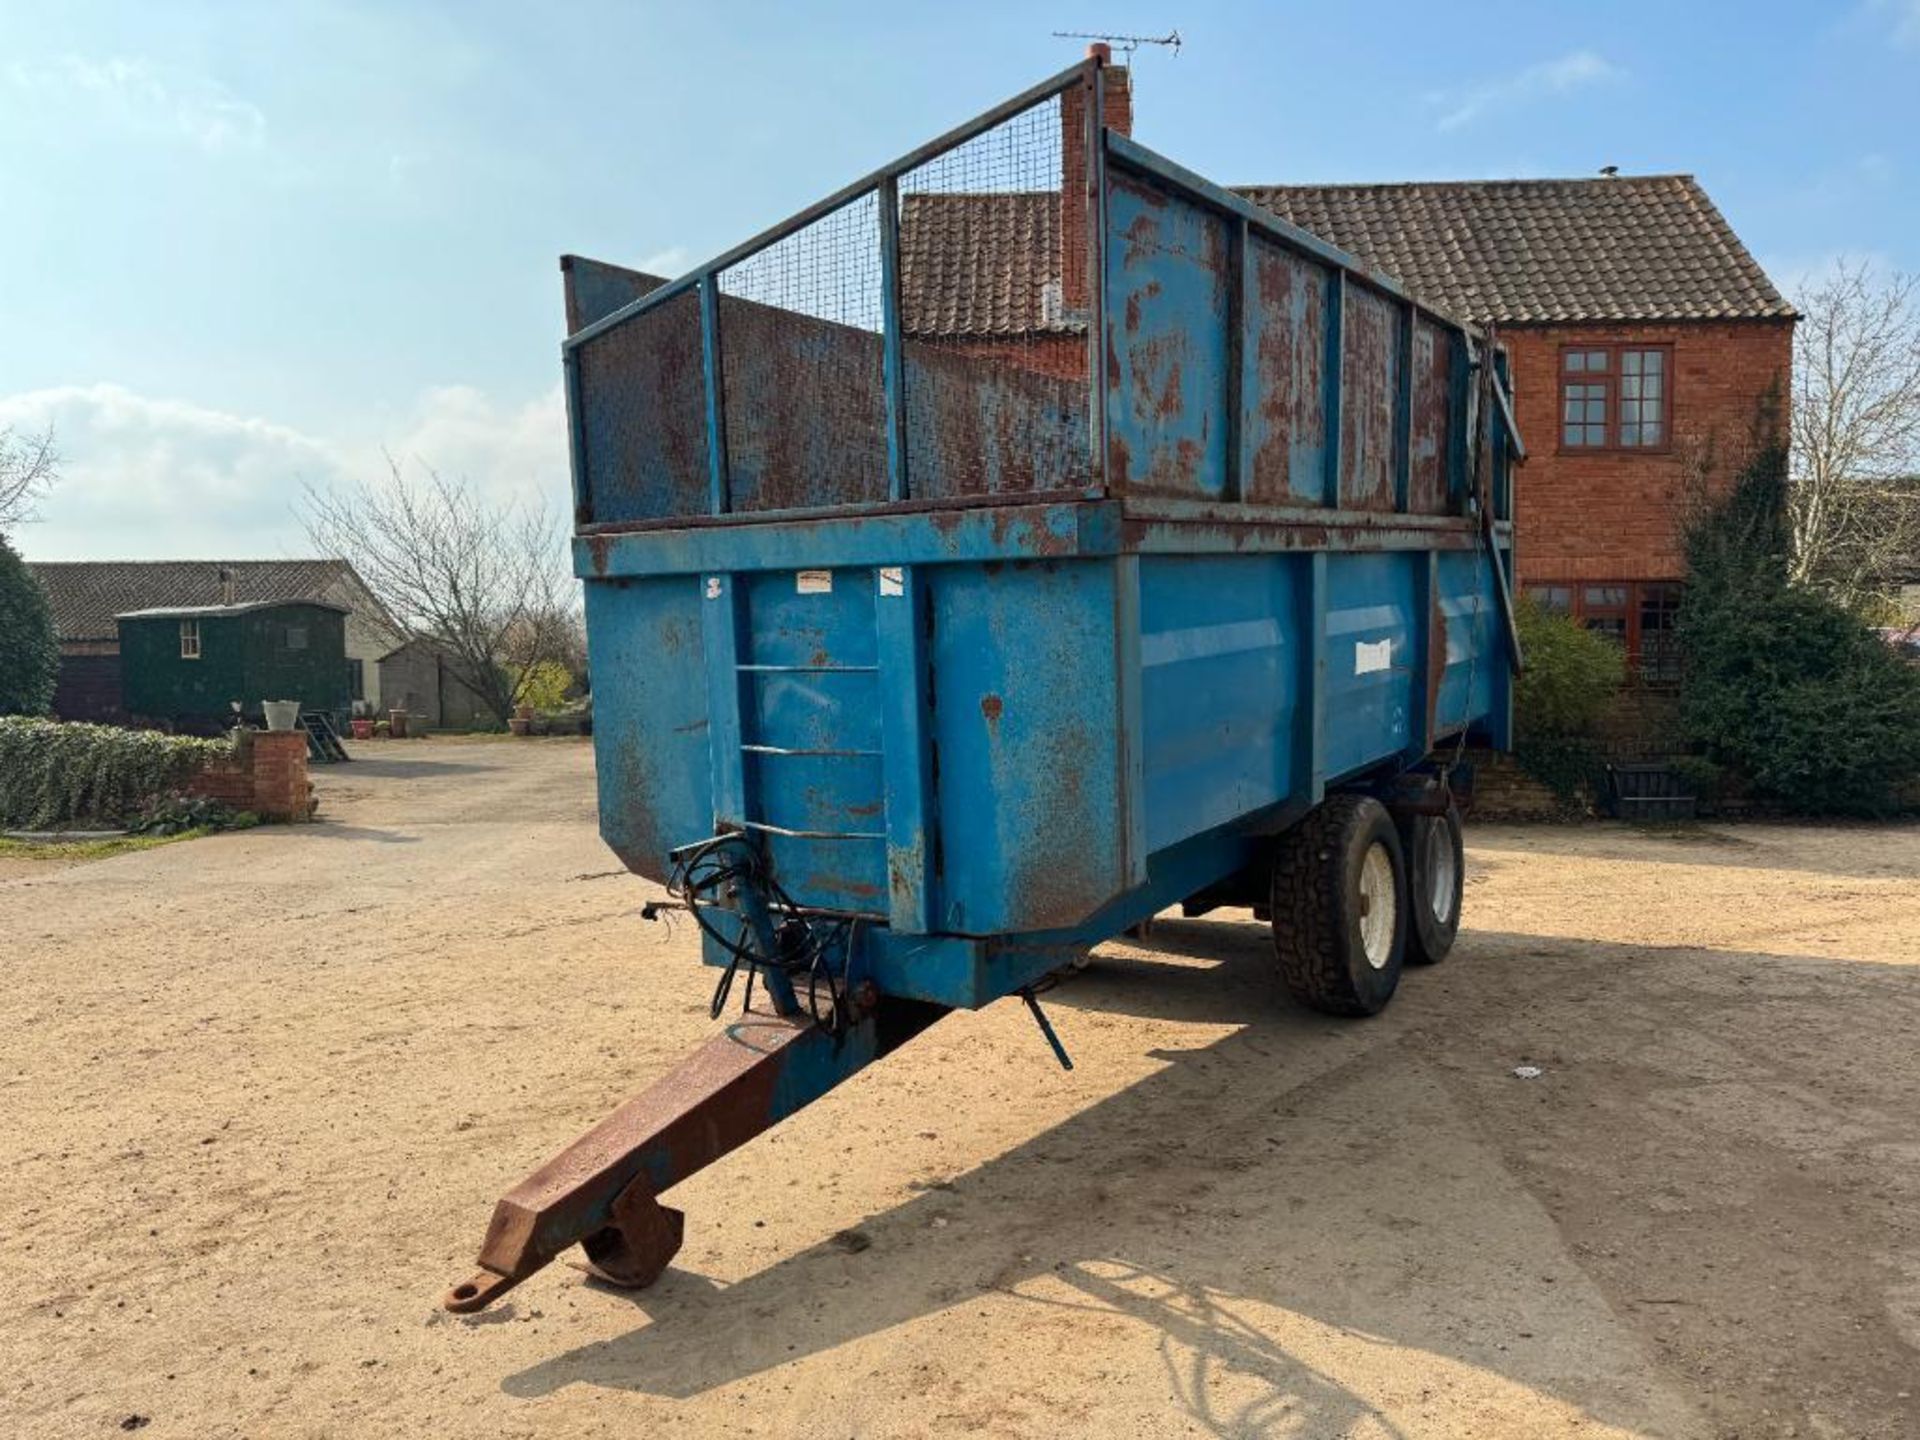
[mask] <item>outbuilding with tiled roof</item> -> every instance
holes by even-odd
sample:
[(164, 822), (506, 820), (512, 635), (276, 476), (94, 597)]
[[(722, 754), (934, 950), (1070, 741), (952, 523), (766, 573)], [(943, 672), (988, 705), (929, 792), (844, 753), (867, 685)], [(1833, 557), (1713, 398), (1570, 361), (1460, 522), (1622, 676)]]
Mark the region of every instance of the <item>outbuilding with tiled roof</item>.
[(346, 652), (354, 699), (378, 709), (378, 661), (405, 637), (401, 628), (344, 558), (279, 560), (133, 561), (28, 561), (30, 568), (48, 595), (61, 651), (61, 665), (54, 703), (55, 713), (64, 719), (112, 722), (121, 718), (120, 645), (116, 618), (133, 612), (300, 601), (329, 605), (346, 610)]

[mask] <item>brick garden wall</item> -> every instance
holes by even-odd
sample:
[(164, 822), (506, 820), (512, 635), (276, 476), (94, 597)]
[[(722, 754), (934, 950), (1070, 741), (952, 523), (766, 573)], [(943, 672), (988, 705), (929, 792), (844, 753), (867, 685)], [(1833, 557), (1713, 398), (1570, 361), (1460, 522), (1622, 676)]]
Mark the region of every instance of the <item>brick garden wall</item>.
[(217, 761), (190, 781), (187, 788), (191, 793), (208, 796), (234, 809), (253, 811), (264, 819), (280, 821), (304, 821), (312, 817), (313, 803), (307, 765), (307, 740), (304, 732), (270, 732), (245, 731), (233, 758)]
[(1521, 820), (1546, 820), (1562, 818), (1567, 809), (1548, 787), (1528, 774), (1511, 755), (1476, 749), (1467, 755), (1474, 767), (1474, 789), (1471, 817), (1488, 821)]
[[(1529, 447), (1529, 461), (1516, 473), (1518, 546), (1520, 580), (1675, 580), (1685, 573), (1678, 537), (1687, 499), (1689, 459), (1710, 442), (1720, 460), (1713, 478), (1725, 484), (1749, 443), (1758, 407), (1773, 385), (1784, 398), (1789, 382), (1792, 328), (1785, 320), (1656, 324), (1505, 327), (1500, 334), (1511, 355), (1517, 421)], [(1564, 344), (1631, 342), (1673, 346), (1672, 405), (1674, 449), (1662, 454), (1560, 452), (1559, 355)]]

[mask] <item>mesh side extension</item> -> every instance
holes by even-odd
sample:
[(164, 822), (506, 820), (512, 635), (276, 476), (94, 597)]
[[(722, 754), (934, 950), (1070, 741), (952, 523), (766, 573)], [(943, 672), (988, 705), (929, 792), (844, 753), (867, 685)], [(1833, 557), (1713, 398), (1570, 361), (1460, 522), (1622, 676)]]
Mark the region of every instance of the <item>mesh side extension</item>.
[(641, 324), (616, 325), (578, 348), (580, 430), (594, 523), (644, 520), (706, 512), (709, 504), (710, 482), (703, 376), (703, 351), (697, 294), (691, 292), (665, 302)]
[(721, 272), (719, 322), (731, 510), (743, 512), (884, 502), (888, 497), (882, 334), (883, 307), (878, 201), (871, 193)]
[(899, 186), (900, 262), (907, 485), (915, 498), (944, 498), (1084, 487), (1091, 479), (1087, 370), (1086, 108), (1077, 90), (1044, 101), (902, 175)]

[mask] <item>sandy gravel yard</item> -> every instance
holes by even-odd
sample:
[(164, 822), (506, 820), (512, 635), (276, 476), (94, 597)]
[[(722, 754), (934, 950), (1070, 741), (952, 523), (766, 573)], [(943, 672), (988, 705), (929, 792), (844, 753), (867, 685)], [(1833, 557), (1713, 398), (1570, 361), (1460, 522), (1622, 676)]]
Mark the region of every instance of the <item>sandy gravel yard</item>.
[(1382, 1018), (1342, 1024), (1291, 1007), (1270, 978), (1265, 933), (1248, 915), (1159, 923), (1146, 943), (1108, 945), (1049, 1004), (1078, 1068), (1062, 1073), (1017, 1003), (957, 1016), (673, 1194), (689, 1215), (686, 1246), (656, 1288), (618, 1294), (558, 1264), (473, 1320), (438, 1311), (441, 1289), (466, 1275), (496, 1195), (712, 1032), (692, 928), (639, 920), (650, 886), (622, 872), (594, 834), (591, 749), (571, 742), (378, 745), (321, 778), (324, 824), (232, 834), (74, 866), (13, 862), (0, 875), (0, 1216), (0, 1436), (712, 1436), (1915, 1437), (1920, 1425), (1920, 834), (1917, 828), (1470, 828), (1466, 932), (1445, 966), (1412, 975)]

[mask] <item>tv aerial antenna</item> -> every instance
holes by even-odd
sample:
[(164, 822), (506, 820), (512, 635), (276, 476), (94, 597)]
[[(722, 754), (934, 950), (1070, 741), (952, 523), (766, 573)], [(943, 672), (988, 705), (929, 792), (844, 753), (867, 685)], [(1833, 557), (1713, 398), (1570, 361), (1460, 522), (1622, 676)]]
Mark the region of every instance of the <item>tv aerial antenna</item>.
[(1176, 59), (1183, 43), (1182, 37), (1177, 29), (1172, 29), (1167, 35), (1158, 37), (1148, 36), (1083, 32), (1052, 31), (1053, 38), (1071, 38), (1105, 43), (1125, 56), (1129, 56), (1142, 45), (1159, 46), (1169, 48)]

